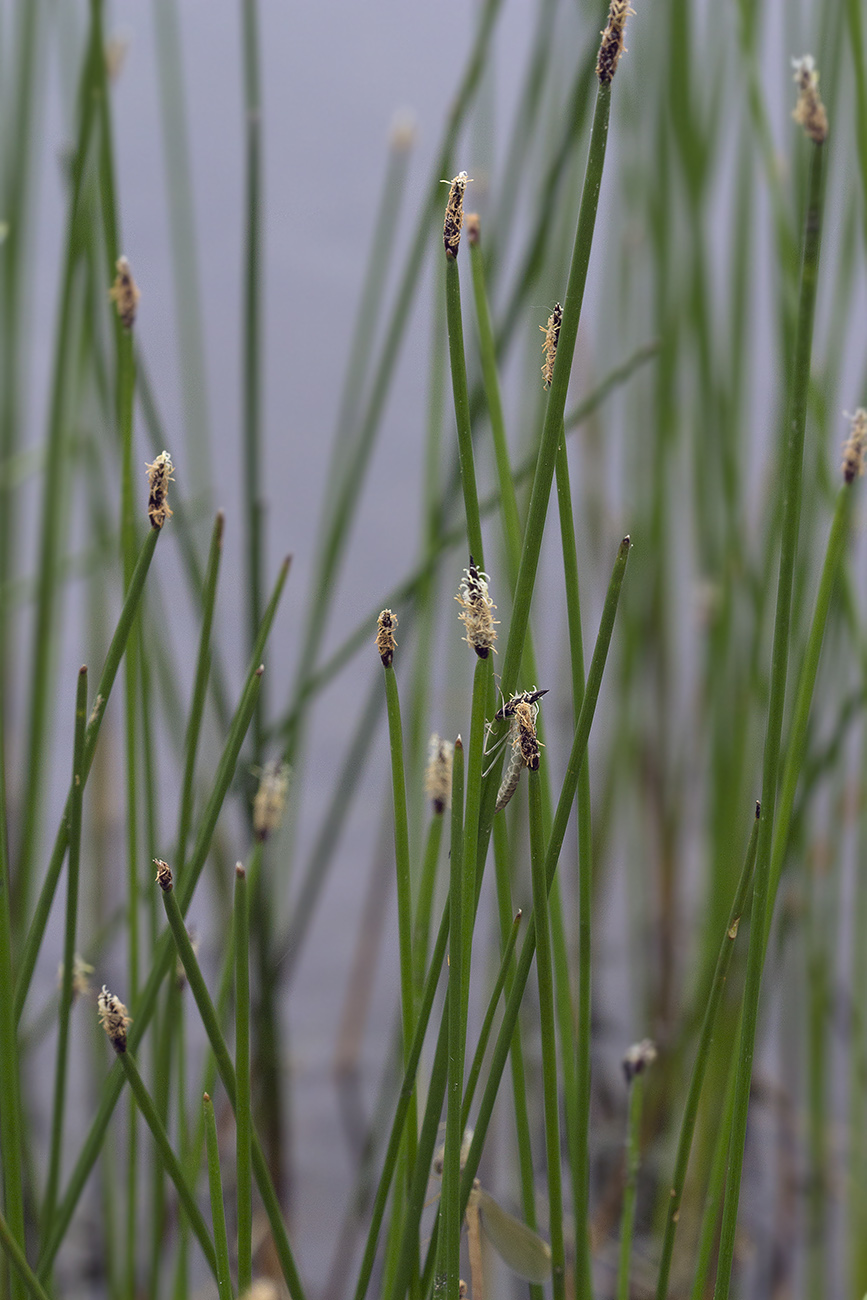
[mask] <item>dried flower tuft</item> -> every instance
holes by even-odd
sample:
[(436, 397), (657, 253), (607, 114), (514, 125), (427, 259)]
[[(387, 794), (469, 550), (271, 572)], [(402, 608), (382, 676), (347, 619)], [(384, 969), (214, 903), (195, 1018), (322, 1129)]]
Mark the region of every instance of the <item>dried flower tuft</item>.
[(630, 7), (628, 0), (611, 0), (608, 23), (602, 34), (602, 40), (596, 66), (596, 74), (601, 84), (608, 84), (613, 80), (621, 55), (625, 53), (624, 36), (627, 18), (636, 12)]
[(856, 477), (864, 476), (865, 470), (864, 460), (867, 449), (867, 410), (859, 407), (853, 415), (843, 413), (850, 421), (850, 429), (849, 436), (843, 447), (843, 455), (842, 470), (846, 483), (852, 484)]
[(393, 662), (394, 651), (397, 645), (394, 635), (394, 631), (398, 626), (397, 616), (389, 609), (383, 609), (378, 618), (378, 630), (376, 640), (377, 649), (379, 653), (384, 667), (390, 667)]
[(542, 369), (545, 390), (549, 389), (552, 381), (554, 365), (562, 320), (562, 309), (561, 304), (557, 302), (547, 321), (547, 326), (538, 326), (545, 336), (543, 346), (545, 360)]
[(173, 889), (173, 876), (169, 864), (162, 860), (158, 859), (153, 859), (153, 863), (157, 868), (156, 881), (163, 892), (168, 893)]
[[(94, 968), (83, 959), (80, 954), (75, 953), (73, 959), (72, 986), (72, 995), (73, 1001), (78, 998), (88, 998), (92, 991), (88, 976), (93, 973)], [(65, 970), (64, 963), (58, 965), (57, 979), (58, 987), (62, 988)]]
[(288, 792), (290, 772), (289, 765), (276, 759), (265, 765), (261, 775), (260, 782), (253, 804), (253, 823), (254, 835), (258, 841), (264, 841), (277, 831), (281, 823)]
[(156, 457), (155, 462), (146, 464), (149, 480), (150, 492), (148, 506), (148, 512), (152, 528), (161, 529), (168, 518), (171, 518), (173, 513), (167, 502), (168, 485), (173, 479), (174, 466), (170, 454), (165, 450)]
[(440, 815), (451, 806), (452, 772), (454, 751), (454, 745), (450, 742), (441, 739), (437, 733), (432, 733), (429, 745), (429, 755), (425, 778), (425, 792), (431, 800), (434, 814)]
[(651, 1039), (645, 1039), (640, 1042), (632, 1045), (628, 1050), (622, 1061), (623, 1069), (627, 1084), (631, 1084), (634, 1078), (641, 1073), (654, 1062), (657, 1056), (656, 1046)]
[(442, 182), (450, 184), (450, 189), (445, 216), (443, 236), (445, 251), (448, 258), (457, 259), (464, 217), (463, 208), (464, 196), (466, 185), (472, 181), (465, 171), (461, 171), (451, 182)]
[(459, 592), (455, 598), (461, 606), (459, 617), (466, 627), (466, 641), (475, 651), (479, 658), (486, 659), (496, 640), (495, 625), (499, 622), (493, 618), (492, 611), (497, 609), (488, 593), (488, 575), (478, 569), (471, 555), (469, 568), (465, 570)]
[(818, 145), (824, 143), (828, 133), (828, 121), (826, 111), (818, 91), (819, 75), (815, 68), (815, 62), (812, 55), (807, 54), (799, 59), (793, 59), (794, 81), (798, 88), (798, 101), (792, 113), (793, 119), (800, 125), (811, 140)]
[(109, 292), (109, 297), (115, 302), (117, 313), (125, 330), (130, 331), (134, 325), (140, 293), (132, 274), (129, 260), (124, 256), (120, 256), (116, 263), (116, 277)]
[(97, 1000), (99, 1020), (116, 1052), (121, 1053), (126, 1052), (127, 1040), (127, 1027), (132, 1022), (123, 1003), (117, 998), (103, 985)]

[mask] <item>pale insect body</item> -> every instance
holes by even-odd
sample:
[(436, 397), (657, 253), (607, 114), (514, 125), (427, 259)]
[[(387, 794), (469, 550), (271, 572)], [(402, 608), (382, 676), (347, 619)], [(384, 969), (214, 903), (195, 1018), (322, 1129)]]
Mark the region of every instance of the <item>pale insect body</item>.
[(495, 813), (504, 809), (513, 796), (518, 785), (522, 769), (526, 767), (534, 771), (538, 770), (540, 758), (540, 749), (535, 727), (539, 707), (537, 700), (544, 692), (523, 692), (509, 701), (500, 712), (503, 717), (511, 716), (510, 734), (512, 753), (498, 792), (495, 808)]

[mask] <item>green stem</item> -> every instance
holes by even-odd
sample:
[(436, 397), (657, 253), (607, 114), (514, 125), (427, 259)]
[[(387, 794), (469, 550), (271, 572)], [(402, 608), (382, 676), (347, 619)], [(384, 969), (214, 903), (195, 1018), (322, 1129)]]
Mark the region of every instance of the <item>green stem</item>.
[(50, 1300), (48, 1293), (43, 1287), (38, 1278), (30, 1268), (23, 1250), (16, 1235), (12, 1230), (6, 1218), (0, 1212), (0, 1245), (7, 1255), (26, 1291), (37, 1300)]
[[(628, 536), (621, 542), (608, 588), (581, 709), (546, 852), (545, 869), (546, 887), (550, 890), (566, 831), (594, 716), (630, 548)], [(462, 1207), (466, 1205), (477, 1170), (502, 1075), (535, 951), (535, 919), (531, 917), (519, 958), (514, 980), (492, 1056), (488, 1080), (480, 1105), (473, 1137), (462, 1177)]]
[(61, 986), (49, 1170), (42, 1213), (42, 1223), (52, 1222), (59, 1182), (65, 1111), (70, 1013), (74, 997), (74, 963), (77, 927), (81, 838), (84, 740), (87, 715), (87, 668), (82, 666), (78, 676), (76, 699), (72, 778), (70, 793), (69, 860), (67, 883), (67, 900), (63, 957), (63, 974)]
[[(173, 888), (163, 891), (163, 903), (178, 955), (181, 960), (215, 1059), (219, 1074), (237, 1118), (237, 1085), (234, 1067), (220, 1026), (217, 1013), (209, 994), (183, 920), (182, 908)], [(283, 1275), (292, 1296), (298, 1300), (304, 1300), (304, 1291), (291, 1248), (280, 1205), (258, 1136), (251, 1131), (251, 1147), (253, 1172), (266, 1210)]]
[(626, 1173), (621, 1224), (620, 1251), (617, 1290), (617, 1300), (629, 1300), (630, 1290), (630, 1271), (638, 1173), (640, 1162), (640, 1132), (645, 1076), (643, 1071), (631, 1079), (630, 1085), (627, 1130)]
[[(3, 1243), (11, 1258), (25, 1260), (25, 1228), (21, 1102), (17, 1026), (11, 998), (0, 995), (0, 1147), (2, 1151), (2, 1169), (3, 1203), (8, 1219), (3, 1221)], [(6, 794), (4, 732), (5, 728), (4, 683), (0, 678), (0, 987), (5, 990), (13, 988), (12, 937)], [(12, 1276), (10, 1293), (12, 1300), (18, 1300), (24, 1293), (20, 1277)]]
[(668, 1200), (666, 1223), (662, 1246), (656, 1295), (657, 1300), (666, 1300), (673, 1249), (703, 1083), (709, 1061), (717, 1014), (725, 987), (734, 945), (754, 871), (758, 842), (760, 808), (757, 803), (755, 819), (744, 862), (720, 947), (706, 1007), (687, 1095), (677, 1148), (674, 1171)]
[(463, 1135), (462, 1110), (466, 1022), (463, 1015), (464, 995), (463, 987), (465, 950), (463, 912), (465, 904), (464, 885), (464, 754), (462, 742), (459, 736), (455, 744), (453, 765), (449, 904), (450, 926), (448, 984), (448, 1068), (446, 1125), (440, 1217), (442, 1224), (439, 1240), (439, 1258), (436, 1291), (446, 1295), (446, 1300), (458, 1300), (460, 1279), (460, 1160)]
[[(244, 485), (247, 533), (247, 571), (250, 645), (254, 644), (261, 619), (263, 544), (263, 506), (261, 498), (261, 358), (260, 335), (261, 320), (262, 156), (262, 117), (259, 60), (258, 13), (257, 0), (242, 0), (242, 36), (245, 120), (245, 220), (244, 292), (242, 312), (243, 368)], [(255, 748), (258, 759), (261, 725), (257, 719)]]
[(236, 988), (235, 1000), (237, 1104), (236, 1109), (238, 1256), (238, 1288), (241, 1294), (251, 1286), (252, 1275), (251, 1097), (250, 1062), (249, 909), (247, 878), (243, 866), (239, 863), (235, 870), (235, 896), (234, 919)]
[[(82, 784), (86, 785), (92, 764), (101, 723), (122, 656), (129, 637), (160, 531), (151, 529), (142, 547), (136, 566), (106, 658), (97, 689), (97, 695), (85, 735)], [(70, 791), (57, 834), (48, 869), (25, 943), (15, 988), (15, 1021), (20, 1019), (47, 922), (68, 842), (71, 795)]]
[(151, 1131), (160, 1158), (178, 1193), (179, 1198), (212, 1273), (216, 1276), (217, 1262), (213, 1243), (208, 1232), (207, 1226), (159, 1117), (129, 1049), (116, 1053), (120, 1066), (142, 1115)]
[(193, 810), (195, 765), (211, 665), (211, 635), (222, 549), (224, 514), (221, 509), (216, 515), (212, 533), (208, 564), (202, 589), (202, 619), (194, 683), (184, 745), (184, 771), (182, 781), (176, 849), (176, 874), (182, 874)]
[(810, 173), (792, 384), (785, 462), (781, 469), (782, 516), (780, 562), (771, 669), (770, 694), (764, 756), (761, 809), (753, 911), (744, 998), (732, 1138), (714, 1300), (728, 1299), (731, 1281), (757, 1019), (764, 959), (769, 897), (770, 867), (788, 660), (793, 574), (796, 554), (802, 485), (803, 453), (822, 217), (824, 147), (816, 144), (811, 149)]
[(554, 987), (548, 902), (548, 881), (546, 877), (539, 773), (531, 770), (529, 776), (530, 840), (537, 975), (539, 991), (543, 1086), (552, 1262), (553, 1300), (565, 1300), (565, 1255), (563, 1225), (562, 1181), (554, 1003)]
[(483, 547), (475, 471), (463, 335), (458, 262), (454, 256), (446, 255), (446, 311), (453, 396), (469, 549), (472, 560), (480, 570), (484, 569)]
[[(216, 1261), (216, 1276), (219, 1300), (233, 1300), (234, 1293), (231, 1282), (228, 1239), (225, 1216), (217, 1130), (213, 1102), (206, 1092), (203, 1097), (203, 1113), (206, 1138), (208, 1176)], [(239, 1291), (243, 1284), (239, 1281)]]

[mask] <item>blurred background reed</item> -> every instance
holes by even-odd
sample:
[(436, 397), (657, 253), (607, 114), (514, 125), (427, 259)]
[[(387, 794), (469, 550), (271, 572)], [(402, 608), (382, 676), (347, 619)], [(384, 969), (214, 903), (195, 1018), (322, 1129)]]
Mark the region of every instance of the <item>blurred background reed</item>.
[[(476, 1128), (482, 1190), (551, 1242), (554, 1267), (485, 1255), (488, 1290), (608, 1297), (735, 1295), (827, 1297), (867, 1293), (865, 639), (863, 491), (840, 472), (850, 414), (867, 403), (867, 51), (861, 3), (637, 4), (609, 99), (594, 73), (606, 7), (588, 0), (487, 1), (420, 11), (158, 1), (143, 9), (79, 0), (21, 0), (0, 6), (0, 141), (0, 823), (0, 1145), (6, 1258), (0, 1295), (228, 1296), (267, 1276), (299, 1299), (456, 1288), (457, 1150), (466, 1118)], [(541, 760), (504, 812), (492, 814), (500, 768), (482, 778), (504, 691), (540, 689)], [(478, 1087), (447, 1128), (442, 1206), (417, 1206), (447, 1085), (438, 1026), (472, 1063), (481, 1035)], [(477, 661), (453, 601), (472, 556), (488, 575), (500, 653)], [(430, 734), (464, 739), (466, 807), (432, 813), (423, 780)], [(792, 57), (814, 54), (831, 133), (817, 145), (795, 124)], [(447, 268), (441, 233), (449, 178), (465, 169), (479, 237)], [(130, 1008), (130, 1056), (115, 1065), (96, 1019), (96, 993), (104, 983)], [(558, 300), (576, 349), (545, 391), (541, 332)], [(149, 527), (146, 469), (165, 447), (176, 467), (164, 531)], [(511, 1041), (500, 1030), (528, 929), (540, 946)], [(125, 253), (142, 295), (128, 331), (108, 294)], [(669, 1223), (679, 1135), (692, 1099), (698, 1106), (678, 1217)], [(289, 788), (281, 826), (262, 830), (253, 803), (264, 779)], [(560, 852), (554, 810), (593, 723)], [(373, 640), (383, 607), (398, 618), (394, 666), (383, 668)], [(403, 1139), (389, 1148), (405, 1066), (419, 1069)], [(627, 1083), (621, 1058), (648, 1037), (657, 1058)], [(792, 564), (791, 620), (781, 625), (780, 556)], [(792, 429), (804, 418), (803, 487), (792, 479)], [(90, 991), (73, 998), (71, 953), (90, 965)], [(750, 1103), (742, 1174), (729, 1134)], [(168, 861), (176, 887), (162, 896), (151, 859)], [(462, 933), (442, 910), (460, 885)], [(753, 862), (764, 925), (750, 924)], [(544, 865), (557, 868), (543, 927)], [(184, 946), (181, 914), (196, 930), (198, 958)], [(496, 1036), (512, 1053), (498, 1085)], [(775, 725), (782, 735), (778, 768), (767, 757)], [(755, 1055), (741, 1034), (754, 1006)]]

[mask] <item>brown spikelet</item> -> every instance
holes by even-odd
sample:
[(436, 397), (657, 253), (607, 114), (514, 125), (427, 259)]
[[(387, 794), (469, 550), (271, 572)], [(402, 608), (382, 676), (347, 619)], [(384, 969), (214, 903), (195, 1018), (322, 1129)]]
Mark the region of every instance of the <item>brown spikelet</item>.
[(457, 259), (464, 218), (463, 205), (466, 186), (473, 179), (468, 177), (466, 171), (461, 171), (449, 182), (450, 188), (445, 216), (443, 236), (446, 255), (452, 259)]
[(425, 791), (432, 804), (433, 812), (440, 816), (451, 804), (452, 774), (454, 747), (452, 743), (442, 739), (435, 733), (430, 737), (429, 756), (425, 776)]
[(545, 390), (549, 389), (551, 384), (560, 330), (562, 322), (562, 309), (561, 304), (557, 302), (545, 326), (538, 326), (545, 336), (543, 346), (545, 360), (542, 369)]
[(115, 303), (117, 312), (123, 326), (129, 332), (134, 325), (140, 293), (132, 274), (129, 260), (124, 256), (120, 256), (116, 263), (116, 277), (109, 292), (109, 296)]
[(602, 40), (596, 66), (596, 74), (601, 84), (608, 84), (613, 80), (621, 55), (626, 52), (624, 37), (627, 18), (636, 12), (630, 7), (628, 0), (611, 0), (608, 23), (602, 34)]
[(826, 111), (818, 91), (819, 75), (815, 68), (815, 62), (812, 55), (807, 54), (799, 59), (793, 59), (794, 81), (798, 88), (798, 101), (791, 115), (815, 144), (823, 144), (828, 135), (828, 121)]
[(864, 475), (865, 469), (865, 451), (867, 451), (867, 410), (859, 407), (853, 415), (846, 415), (850, 422), (849, 436), (843, 447), (843, 461), (841, 466), (844, 477), (846, 483), (851, 484), (856, 478)]
[(174, 468), (171, 455), (165, 450), (158, 455), (153, 463), (146, 464), (149, 480), (150, 496), (149, 494), (148, 513), (152, 528), (161, 529), (166, 521), (173, 513), (167, 502), (168, 485), (173, 479)]
[(492, 617), (496, 607), (488, 593), (488, 575), (477, 568), (471, 556), (469, 568), (464, 571), (464, 579), (455, 598), (461, 606), (459, 617), (466, 627), (465, 640), (475, 651), (479, 658), (487, 659), (496, 639), (495, 625), (499, 622)]
[(394, 632), (398, 625), (397, 616), (389, 609), (383, 609), (378, 618), (378, 630), (376, 640), (377, 649), (384, 667), (392, 666), (394, 653), (397, 643), (395, 639)]
[(126, 1052), (127, 1040), (126, 1032), (128, 1025), (132, 1022), (123, 1003), (117, 998), (103, 985), (97, 1000), (99, 1020), (116, 1052), (121, 1053)]
[(173, 889), (173, 876), (169, 864), (162, 860), (158, 859), (153, 859), (153, 863), (157, 868), (156, 881), (164, 893), (167, 893)]
[[(72, 987), (72, 1000), (89, 997), (91, 993), (91, 986), (88, 978), (93, 972), (94, 968), (83, 959), (79, 953), (74, 953), (73, 960)], [(63, 961), (58, 966), (57, 980), (58, 988), (62, 989), (65, 970)]]
[(471, 246), (475, 246), (479, 244), (480, 240), (480, 218), (478, 213), (473, 212), (465, 214), (465, 226), (467, 238)]

